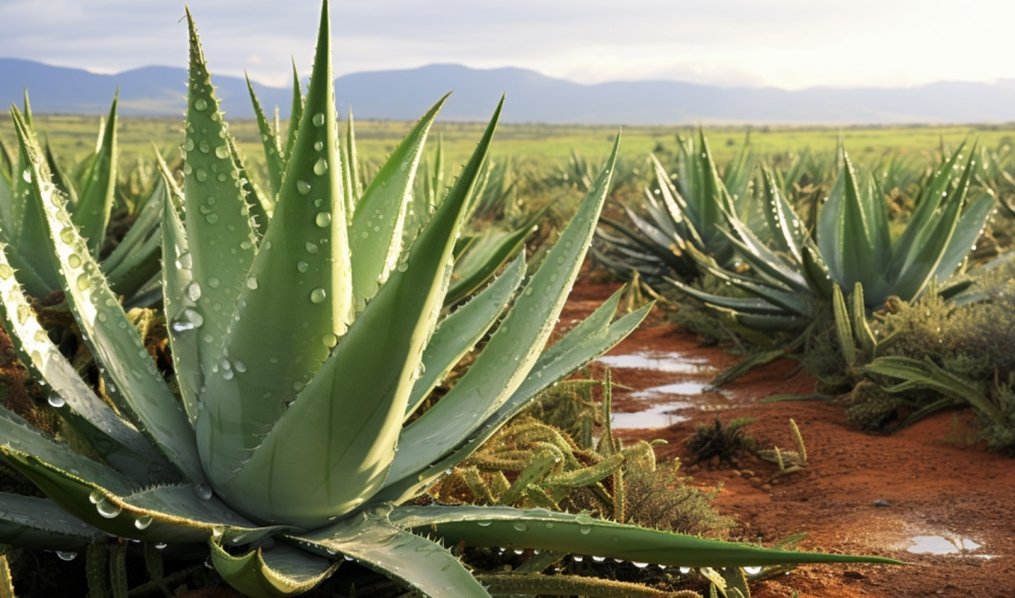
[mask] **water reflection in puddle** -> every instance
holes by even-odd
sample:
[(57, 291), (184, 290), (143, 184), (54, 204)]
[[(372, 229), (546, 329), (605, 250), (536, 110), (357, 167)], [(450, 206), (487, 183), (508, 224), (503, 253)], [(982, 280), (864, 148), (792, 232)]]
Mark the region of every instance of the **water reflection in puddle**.
[[(955, 535), (917, 535), (909, 538), (907, 552), (914, 554), (947, 555), (967, 555), (983, 547), (982, 545), (969, 538)], [(992, 555), (969, 555), (987, 558), (992, 558)]]
[(597, 361), (608, 367), (618, 369), (636, 369), (649, 370), (670, 373), (699, 374), (706, 374), (713, 370), (704, 359), (691, 357), (675, 352), (665, 352), (648, 351), (622, 355), (608, 355), (600, 357)]
[(611, 422), (614, 429), (648, 429), (663, 428), (690, 419), (676, 412), (695, 407), (692, 403), (684, 401), (675, 401), (673, 402), (657, 403), (644, 410), (636, 412), (612, 412)]
[(691, 381), (682, 382), (653, 387), (631, 393), (630, 397), (637, 398), (653, 398), (659, 395), (682, 395), (686, 396), (699, 395), (712, 388), (707, 383)]

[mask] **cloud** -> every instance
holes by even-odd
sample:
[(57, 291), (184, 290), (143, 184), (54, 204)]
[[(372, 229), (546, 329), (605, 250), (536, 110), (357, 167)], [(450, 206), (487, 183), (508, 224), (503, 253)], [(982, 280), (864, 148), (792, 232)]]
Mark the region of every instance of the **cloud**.
[[(727, 85), (776, 85), (786, 87), (817, 85), (899, 85), (946, 79), (984, 80), (1015, 77), (1015, 64), (1008, 57), (1008, 25), (1015, 17), (1015, 6), (1000, 0), (968, 0), (961, 4), (931, 0), (854, 0), (846, 4), (805, 0), (630, 0), (622, 3), (611, 0), (373, 0), (369, 2), (332, 2), (336, 73), (415, 66), (436, 62), (455, 62), (477, 67), (519, 66), (585, 82), (615, 79), (672, 78)], [(123, 0), (0, 0), (0, 54), (110, 72), (151, 64), (184, 65), (187, 55), (182, 2)], [(309, 70), (319, 5), (316, 0), (289, 0), (285, 3), (232, 0), (190, 0), (213, 71), (239, 75), (245, 67), (260, 81), (282, 85), (289, 77), (291, 56), (303, 71)]]

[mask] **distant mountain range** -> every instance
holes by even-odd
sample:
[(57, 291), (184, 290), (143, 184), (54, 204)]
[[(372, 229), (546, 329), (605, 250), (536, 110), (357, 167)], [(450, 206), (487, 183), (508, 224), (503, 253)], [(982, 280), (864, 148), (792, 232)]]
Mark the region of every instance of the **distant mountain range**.
[[(774, 88), (719, 87), (675, 81), (619, 81), (596, 84), (580, 84), (519, 68), (477, 69), (451, 64), (436, 64), (411, 69), (365, 72), (344, 75), (336, 80), (337, 101), (343, 110), (351, 105), (357, 118), (409, 120), (417, 118), (446, 91), (455, 92), (441, 113), (444, 120), (485, 121), (502, 93), (507, 93), (505, 122), (596, 124), (811, 124), (998, 123), (1015, 121), (1015, 80), (1003, 80), (996, 83), (942, 82), (908, 88), (837, 88), (819, 87), (790, 91)], [(111, 75), (94, 74), (80, 69), (51, 66), (29, 60), (0, 58), (0, 100), (19, 103), (24, 88), (30, 91), (33, 109), (42, 113), (99, 114), (106, 110), (114, 92), (119, 87), (121, 112), (136, 115), (180, 115), (184, 109), (186, 72), (181, 68), (150, 66)], [(234, 118), (253, 116), (243, 78), (219, 76), (213, 78), (225, 111)], [(284, 118), (290, 102), (290, 89), (254, 84), (264, 107), (279, 106)]]

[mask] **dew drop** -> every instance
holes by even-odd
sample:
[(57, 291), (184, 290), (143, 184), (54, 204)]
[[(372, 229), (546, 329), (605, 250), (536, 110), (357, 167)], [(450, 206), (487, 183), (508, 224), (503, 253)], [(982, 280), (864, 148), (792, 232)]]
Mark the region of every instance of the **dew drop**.
[(217, 223), (218, 219), (218, 215), (214, 213), (213, 213), (206, 215), (206, 220), (209, 224), (213, 224)]
[(221, 283), (219, 279), (215, 277), (209, 277), (207, 281), (207, 283), (211, 288), (216, 289), (220, 287)]
[(325, 174), (328, 169), (328, 165), (327, 160), (322, 157), (317, 160), (313, 167), (313, 171), (316, 175), (321, 176)]
[(207, 109), (208, 105), (207, 101), (203, 98), (199, 98), (195, 100), (194, 105), (195, 110), (199, 111), (203, 111)]
[(208, 485), (201, 483), (194, 485), (194, 491), (197, 497), (203, 500), (210, 500), (213, 495), (212, 489)]
[(50, 395), (47, 399), (47, 403), (54, 408), (61, 408), (66, 405), (66, 401), (61, 397), (57, 395)]
[(158, 542), (153, 546), (158, 550), (163, 550), (167, 547), (167, 543), (162, 542)]
[(760, 574), (763, 568), (759, 566), (744, 566), (743, 569), (744, 573), (749, 576), (752, 576)]
[(70, 561), (74, 560), (77, 556), (77, 552), (57, 551), (55, 553), (57, 557), (61, 560), (66, 561)]
[(317, 113), (312, 117), (312, 121), (315, 126), (323, 126), (325, 122), (325, 115), (322, 113)]
[(582, 535), (588, 535), (590, 534), (592, 530), (591, 526), (584, 525), (580, 525), (582, 526), (579, 526), (579, 530)]
[(96, 489), (90, 492), (88, 499), (91, 504), (97, 504), (105, 498), (103, 494), (100, 490)]
[(318, 304), (324, 302), (326, 295), (326, 291), (322, 288), (318, 287), (311, 291), (310, 295), (310, 299), (312, 303)]
[(258, 287), (258, 282), (255, 277), (251, 276), (246, 279), (246, 287), (251, 290), (256, 290)]
[(195, 172), (195, 177), (199, 182), (203, 182), (207, 180), (208, 175), (207, 171), (199, 167)]
[(196, 310), (189, 308), (185, 308), (180, 314), (178, 318), (172, 322), (171, 327), (174, 332), (182, 332), (198, 328), (204, 323), (203, 316)]
[(312, 254), (316, 254), (319, 250), (318, 246), (314, 243), (308, 240), (305, 245), (305, 249), (308, 253)]
[(332, 348), (337, 345), (338, 339), (337, 335), (330, 333), (323, 335), (322, 340), (324, 345), (329, 348)]
[(68, 256), (68, 263), (71, 267), (76, 268), (81, 266), (82, 260), (77, 254), (73, 253)]
[(480, 527), (488, 527), (493, 523), (490, 521), (480, 521), (476, 524)]
[(195, 302), (199, 300), (201, 296), (201, 288), (198, 282), (194, 281), (186, 288), (186, 295), (190, 300)]
[(88, 290), (91, 286), (91, 282), (89, 276), (86, 274), (81, 274), (76, 281), (76, 285), (77, 289), (83, 291)]
[(322, 151), (325, 144), (321, 141), (317, 141), (314, 145), (314, 149), (317, 151)]
[(299, 261), (298, 263), (297, 261), (297, 269), (300, 273), (304, 273), (308, 271), (309, 265), (307, 262), (303, 261)]
[(679, 567), (678, 571), (679, 569), (680, 574), (686, 575), (690, 573), (690, 567)]
[(306, 195), (310, 193), (311, 189), (311, 184), (303, 180), (298, 180), (296, 184), (297, 191), (302, 195)]
[(230, 157), (230, 153), (228, 149), (225, 145), (221, 145), (216, 148), (215, 153), (216, 157), (220, 159), (226, 159)]
[(98, 514), (102, 517), (108, 519), (116, 518), (122, 511), (122, 508), (105, 498), (103, 498), (95, 504)]
[(13, 274), (13, 271), (11, 267), (5, 264), (0, 264), (0, 278), (5, 280), (10, 279)]
[(175, 263), (177, 268), (184, 269), (188, 269), (192, 268), (192, 255), (188, 252), (183, 253), (177, 258)]
[(527, 531), (528, 527), (526, 523), (522, 522), (515, 522), (512, 526), (515, 531), (522, 532)]
[(243, 362), (237, 360), (233, 363), (233, 367), (236, 372), (241, 373), (245, 373), (247, 370), (247, 368)]
[(148, 528), (152, 524), (153, 520), (151, 516), (142, 516), (135, 520), (134, 523), (135, 528), (139, 530), (144, 530)]

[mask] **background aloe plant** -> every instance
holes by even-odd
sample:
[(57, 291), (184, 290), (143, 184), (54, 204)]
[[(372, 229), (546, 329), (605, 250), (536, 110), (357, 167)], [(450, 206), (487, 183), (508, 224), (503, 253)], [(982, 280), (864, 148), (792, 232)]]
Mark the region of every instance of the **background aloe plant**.
[(751, 268), (749, 273), (724, 268), (715, 260), (699, 253), (699, 262), (712, 274), (743, 292), (747, 297), (730, 297), (707, 293), (679, 281), (672, 281), (680, 290), (733, 317), (744, 326), (769, 330), (802, 329), (830, 308), (833, 284), (847, 290), (860, 282), (868, 310), (881, 306), (890, 295), (911, 300), (932, 283), (944, 283), (965, 259), (993, 210), (994, 200), (987, 192), (967, 200), (974, 165), (973, 154), (962, 167), (962, 148), (958, 148), (919, 192), (916, 208), (900, 235), (894, 238), (884, 199), (875, 189), (873, 179), (862, 185), (844, 151), (841, 172), (830, 194), (817, 215), (816, 228), (812, 235), (804, 226), (804, 221), (783, 196), (770, 172), (764, 172), (765, 227), (758, 234), (733, 211), (728, 211), (729, 237), (740, 259)]
[[(112, 248), (108, 234), (116, 196), (118, 174), (117, 125), (117, 102), (115, 98), (104, 123), (100, 128), (95, 150), (77, 164), (65, 170), (48, 146), (38, 161), (39, 175), (46, 183), (55, 186), (67, 199), (67, 209), (74, 224), (87, 240), (89, 254), (100, 259), (100, 266), (116, 292), (141, 303), (151, 299), (136, 296), (157, 280), (160, 237), (158, 233), (162, 204), (168, 192), (161, 181), (152, 186), (142, 185), (136, 190), (141, 196), (128, 198), (121, 210), (129, 224), (125, 234), (116, 238)], [(42, 298), (60, 290), (59, 265), (45, 248), (46, 231), (42, 217), (31, 198), (30, 180), (32, 176), (28, 145), (38, 143), (27, 93), (23, 110), (11, 109), (17, 122), (18, 146), (15, 159), (9, 159), (11, 168), (0, 168), (0, 241), (8, 244), (8, 258), (19, 271), (25, 288), (33, 297)]]
[(635, 207), (620, 203), (630, 224), (608, 217), (603, 217), (597, 235), (600, 241), (594, 249), (597, 260), (626, 279), (633, 270), (649, 282), (660, 283), (664, 277), (674, 277), (683, 281), (690, 281), (701, 276), (703, 270), (693, 255), (694, 251), (704, 253), (726, 266), (734, 255), (733, 247), (726, 234), (725, 211), (735, 211), (746, 216), (754, 213), (752, 187), (753, 160), (747, 142), (720, 174), (703, 131), (698, 130), (698, 141), (679, 139), (675, 170), (672, 175), (655, 155), (650, 156), (655, 178), (654, 184), (645, 190), (643, 202)]

